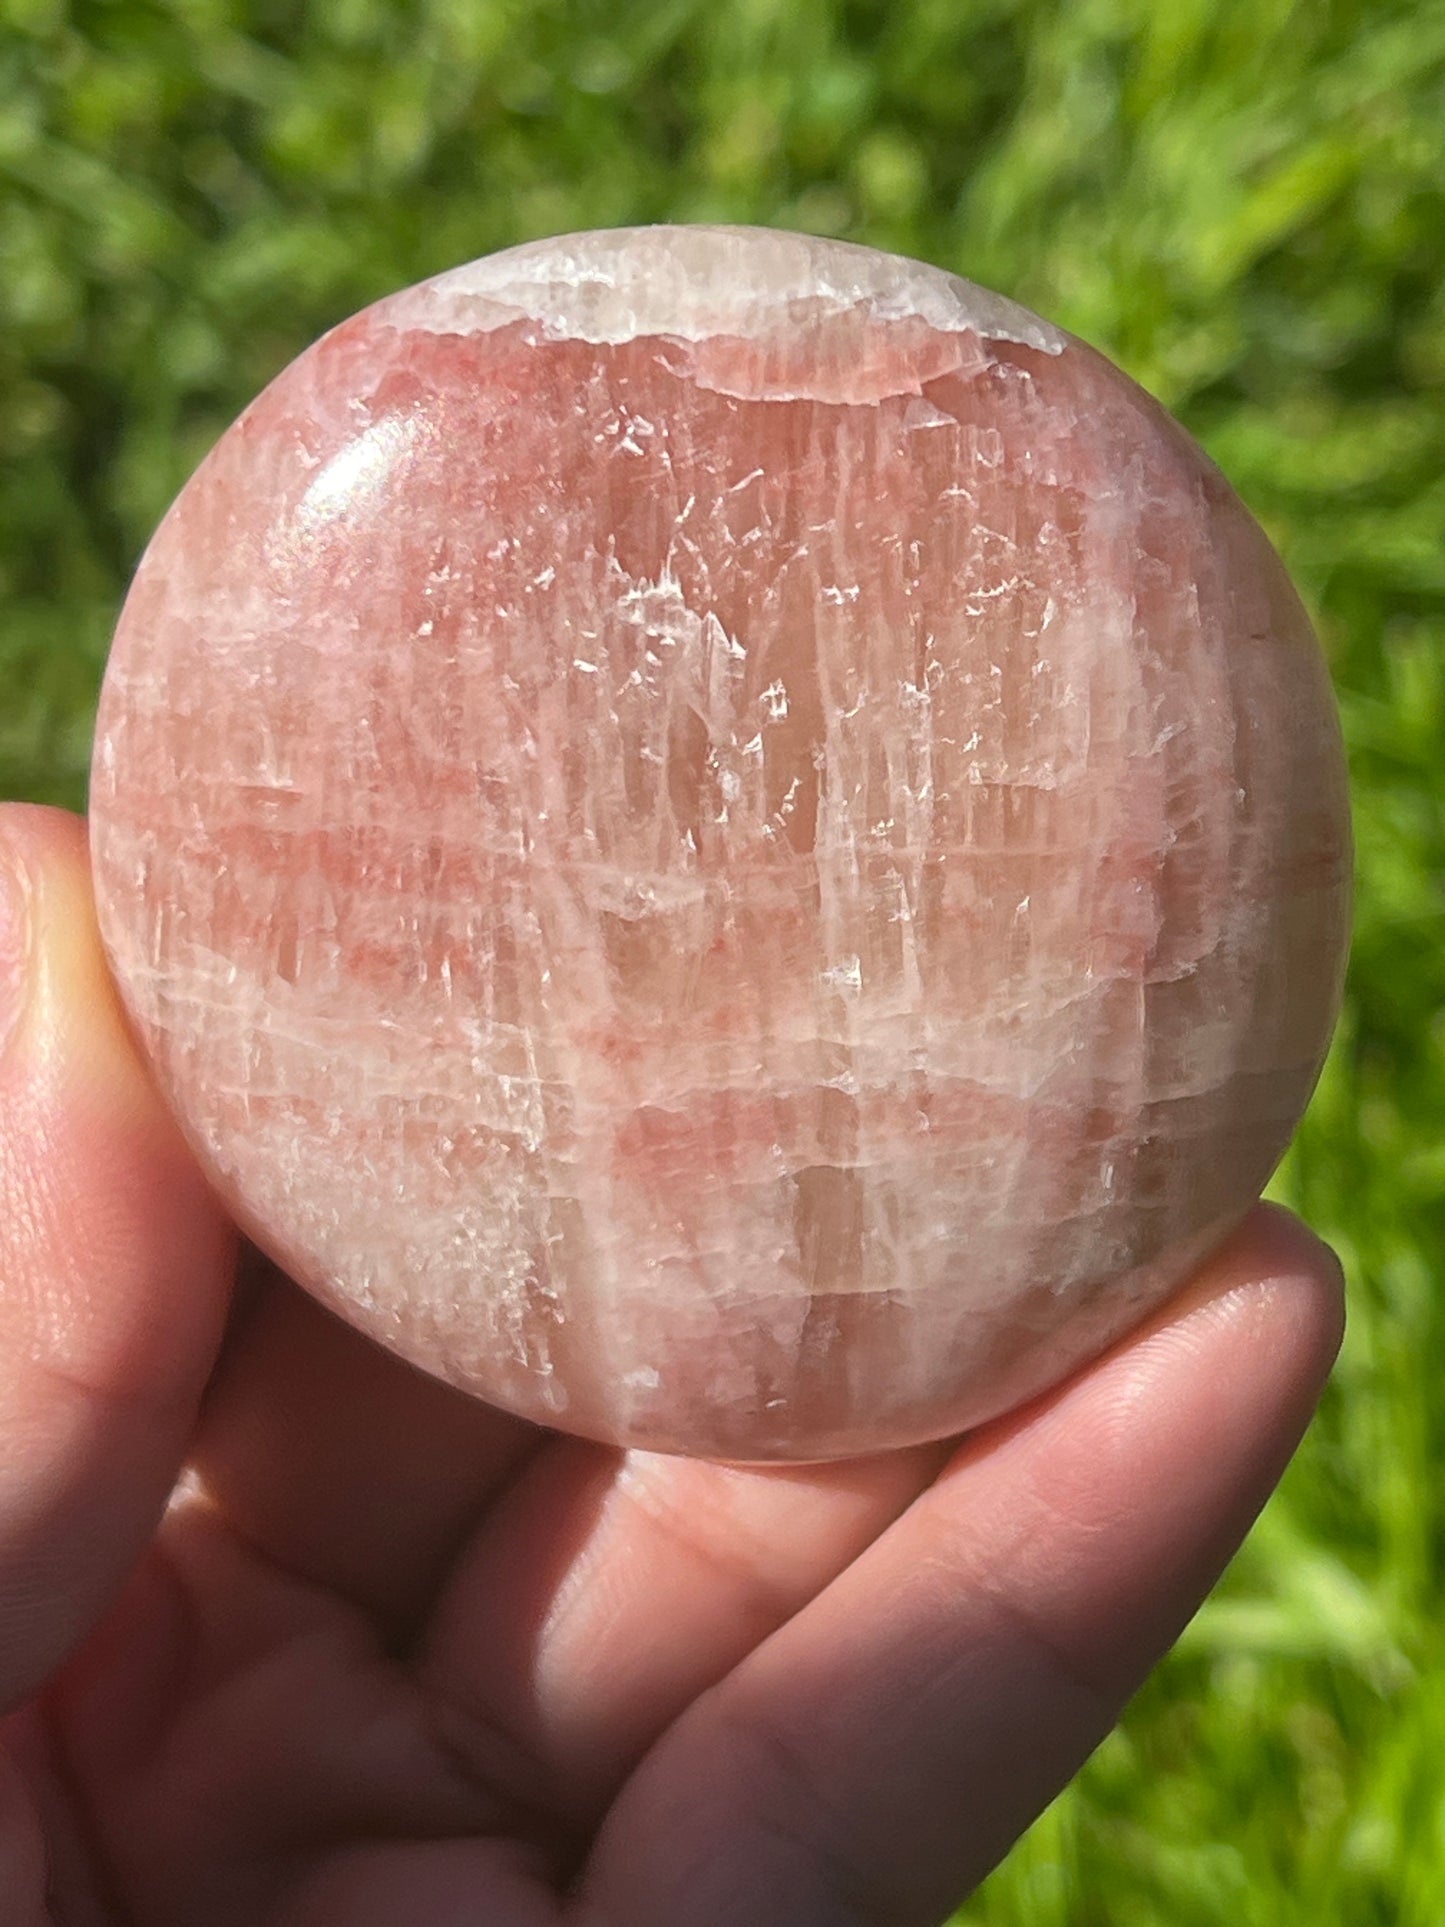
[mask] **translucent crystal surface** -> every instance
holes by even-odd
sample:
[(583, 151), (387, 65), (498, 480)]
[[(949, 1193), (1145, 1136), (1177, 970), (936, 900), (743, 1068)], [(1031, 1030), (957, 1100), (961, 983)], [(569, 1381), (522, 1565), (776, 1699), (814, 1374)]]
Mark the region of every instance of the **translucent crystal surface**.
[(842, 245), (750, 230), (650, 229), (535, 243), (392, 297), (333, 331), (274, 382), (207, 458), (154, 538), (120, 620), (100, 711), (91, 809), (102, 926), (118, 980), (164, 1089), (239, 1219), (296, 1277), (364, 1329), (428, 1369), (534, 1418), (600, 1437), (731, 1457), (824, 1456), (946, 1433), (1035, 1392), (1139, 1319), (1251, 1203), (1288, 1138), (1316, 1075), (1335, 1010), (1347, 919), (1348, 829), (1337, 724), (1319, 651), (1281, 564), (1216, 470), (1152, 401), (1094, 352), (1005, 301), (931, 269)]

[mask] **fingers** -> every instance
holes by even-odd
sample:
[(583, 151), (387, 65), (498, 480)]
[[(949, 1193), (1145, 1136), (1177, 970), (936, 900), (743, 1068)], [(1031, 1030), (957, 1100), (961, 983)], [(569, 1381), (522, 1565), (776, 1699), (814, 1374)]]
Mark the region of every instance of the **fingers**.
[(19, 1769), (0, 1750), (0, 1893), (6, 1897), (6, 1919), (18, 1927), (43, 1927), (52, 1918), (47, 1911), (47, 1855), (39, 1817), (29, 1789)]
[(803, 1922), (936, 1926), (1074, 1773), (1195, 1609), (1253, 1519), (1305, 1427), (1338, 1345), (1341, 1323), (1338, 1270), (1326, 1250), (1283, 1213), (1261, 1207), (1171, 1311), (1049, 1399), (969, 1440), (931, 1488), (806, 1610), (795, 1616), (670, 1728), (617, 1799), (579, 1886), (576, 1927), (658, 1927), (685, 1918), (701, 1927), (800, 1927)]
[(232, 1264), (232, 1234), (138, 1062), (106, 975), (93, 919), (84, 825), (60, 811), (0, 806), (0, 1708), (13, 1704), (38, 1684), (94, 1618), (135, 1557), (167, 1497), (219, 1338)]
[(423, 1680), (445, 1704), (459, 1710), (495, 1773), (517, 1783), (531, 1804), (560, 1815), (579, 1833), (593, 1823), (644, 1750), (680, 1711), (823, 1587), (917, 1497), (947, 1453), (932, 1446), (844, 1464), (797, 1467), (728, 1467), (639, 1452), (623, 1454), (569, 1439), (552, 1444), (504, 1497), (440, 1601), (419, 1663)]
[(228, 1345), (207, 1402), (191, 1461), (214, 1505), (241, 1536), (289, 1572), (343, 1594), (361, 1607), (399, 1644), (436, 1593), (444, 1570), (489, 1497), (546, 1434), (428, 1377), (344, 1325), (269, 1266), (261, 1265), (255, 1299)]

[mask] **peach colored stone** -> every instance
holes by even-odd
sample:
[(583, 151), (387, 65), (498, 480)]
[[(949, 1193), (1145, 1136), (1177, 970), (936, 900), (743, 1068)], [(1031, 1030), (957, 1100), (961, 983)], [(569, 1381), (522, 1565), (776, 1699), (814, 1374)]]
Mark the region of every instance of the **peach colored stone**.
[(121, 617), (99, 711), (92, 835), (103, 931), (119, 982), (164, 1090), (241, 1223), (312, 1291), (399, 1354), (520, 1414), (605, 1439), (731, 1457), (828, 1456), (921, 1439), (975, 1423), (1049, 1384), (1140, 1319), (1242, 1215), (1278, 1159), (1313, 1085), (1336, 1010), (1348, 915), (1348, 824), (1338, 728), (1320, 652), (1278, 559), (1219, 474), (1160, 408), (1093, 351), (1009, 303), (933, 269), (834, 243), (751, 230), (661, 228), (548, 240), (444, 275), (345, 322), (280, 375), (208, 457), (158, 530)]

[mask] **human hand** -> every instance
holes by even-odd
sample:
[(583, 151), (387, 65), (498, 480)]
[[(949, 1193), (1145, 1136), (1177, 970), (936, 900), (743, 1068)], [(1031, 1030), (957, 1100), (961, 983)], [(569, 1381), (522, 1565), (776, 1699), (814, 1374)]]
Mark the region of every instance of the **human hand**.
[(6, 1927), (462, 1927), (848, 1927), (938, 1923), (1068, 1780), (1199, 1603), (1277, 1479), (1311, 1412), (1341, 1333), (1339, 1270), (1325, 1248), (1282, 1211), (1260, 1207), (1174, 1304), (1065, 1387), (962, 1441), (825, 1467), (731, 1468), (613, 1450), (540, 1432), (422, 1377), (352, 1333), (248, 1253), (233, 1300), (237, 1244), (137, 1061), (107, 984), (91, 918), (83, 825), (57, 811), (0, 809), (0, 876), (14, 878), (32, 946), (26, 963), (0, 924), (0, 1269), (0, 1703), (9, 1768), (0, 1784), (0, 1884)]

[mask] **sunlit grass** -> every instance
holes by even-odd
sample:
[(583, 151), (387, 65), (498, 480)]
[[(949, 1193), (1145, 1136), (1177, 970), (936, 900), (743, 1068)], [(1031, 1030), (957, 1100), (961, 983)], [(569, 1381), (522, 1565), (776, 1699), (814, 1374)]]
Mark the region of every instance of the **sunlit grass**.
[(1445, 1917), (1445, 1621), (1440, 1598), (1445, 1350), (1436, 1280), (1445, 1222), (1445, 322), (1445, 4), (1149, 0), (344, 0), (304, 9), (246, 0), (9, 0), (0, 34), (0, 782), (13, 793), (81, 802), (91, 706), (111, 616), (141, 542), (196, 458), (254, 390), (326, 324), (417, 275), (537, 232), (658, 218), (754, 219), (848, 235), (924, 255), (1020, 296), (1120, 358), (1193, 426), (1270, 528), (1318, 617), (1340, 690), (1358, 798), (1359, 935), (1345, 1021), (1315, 1108), (1275, 1188), (1338, 1244), (1351, 1274), (1354, 1322), (1321, 1423), (1219, 1594), (1096, 1760), (965, 1913), (982, 1927), (1438, 1926)]

